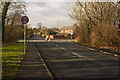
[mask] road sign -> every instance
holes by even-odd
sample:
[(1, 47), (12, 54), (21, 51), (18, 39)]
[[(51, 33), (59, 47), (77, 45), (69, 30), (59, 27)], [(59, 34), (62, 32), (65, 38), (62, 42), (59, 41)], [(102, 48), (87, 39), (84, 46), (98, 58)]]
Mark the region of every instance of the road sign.
[(73, 33), (69, 33), (72, 35), (73, 35)]
[(23, 16), (21, 19), (21, 20), (24, 25), (24, 55), (26, 52), (26, 28), (28, 21), (29, 23), (29, 18), (27, 16)]
[(29, 18), (27, 16), (23, 16), (21, 19), (21, 20), (23, 24), (27, 24), (29, 22)]

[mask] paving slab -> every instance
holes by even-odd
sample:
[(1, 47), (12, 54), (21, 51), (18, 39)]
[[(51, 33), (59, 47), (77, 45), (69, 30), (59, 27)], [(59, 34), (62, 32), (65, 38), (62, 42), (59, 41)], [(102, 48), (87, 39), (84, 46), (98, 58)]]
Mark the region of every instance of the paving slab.
[(21, 65), (17, 73), (16, 78), (18, 80), (51, 80), (47, 71), (45, 67), (43, 62), (41, 60), (38, 54), (36, 47), (34, 43), (30, 42), (28, 45), (27, 51), (25, 55), (23, 61), (22, 59)]

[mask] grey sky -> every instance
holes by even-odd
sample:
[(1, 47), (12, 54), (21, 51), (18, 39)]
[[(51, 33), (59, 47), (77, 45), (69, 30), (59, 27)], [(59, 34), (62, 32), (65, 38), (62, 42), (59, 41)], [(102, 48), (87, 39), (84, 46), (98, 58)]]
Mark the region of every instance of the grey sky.
[(68, 14), (69, 13), (71, 13), (73, 8), (73, 4), (75, 3), (71, 2), (29, 2), (27, 5), (27, 15), (30, 19), (30, 23), (32, 27), (38, 26), (37, 25), (37, 23), (42, 23), (42, 25), (49, 27), (55, 27), (67, 25), (72, 25), (72, 23), (71, 19)]

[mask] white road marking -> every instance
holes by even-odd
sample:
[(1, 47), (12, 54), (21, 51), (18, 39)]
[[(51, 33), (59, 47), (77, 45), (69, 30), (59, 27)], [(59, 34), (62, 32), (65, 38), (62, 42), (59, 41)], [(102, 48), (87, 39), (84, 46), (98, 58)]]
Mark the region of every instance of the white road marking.
[(102, 53), (104, 51), (99, 51)]
[(60, 46), (61, 49), (66, 50), (68, 49), (61, 47)]
[(59, 47), (64, 50), (68, 50), (67, 49), (59, 46), (55, 44), (55, 46)]
[(51, 79), (52, 80), (54, 80), (54, 78), (52, 74), (48, 68), (41, 55), (39, 51), (38, 50), (37, 46), (35, 47), (40, 58), (43, 64), (46, 69), (48, 74)]
[(77, 56), (78, 54), (74, 52), (72, 52), (72, 54)]
[[(72, 52), (72, 54), (78, 57), (82, 58), (82, 56), (77, 54), (78, 53)], [(68, 50), (67, 49), (59, 46), (55, 44), (55, 46), (59, 47), (64, 50)]]
[(78, 57), (82, 58), (82, 56), (78, 55)]
[(54, 45), (57, 46), (59, 45)]
[(94, 50), (96, 49), (90, 48), (87, 49)]
[[(102, 63), (98, 61), (95, 61), (98, 59), (89, 58), (86, 56), (82, 56), (72, 51), (72, 54), (83, 59), (89, 60), (93, 60), (91, 61), (93, 62), (100, 65), (104, 66), (105, 64)], [(54, 45), (58, 47), (59, 47), (64, 50), (68, 50), (67, 49), (59, 46), (55, 44)], [(90, 50), (95, 50), (95, 49), (90, 48), (92, 49)], [(98, 50), (96, 50), (96, 51), (97, 51)]]
[(72, 54), (77, 56), (81, 58), (82, 58), (82, 56), (77, 54), (78, 53), (72, 52)]

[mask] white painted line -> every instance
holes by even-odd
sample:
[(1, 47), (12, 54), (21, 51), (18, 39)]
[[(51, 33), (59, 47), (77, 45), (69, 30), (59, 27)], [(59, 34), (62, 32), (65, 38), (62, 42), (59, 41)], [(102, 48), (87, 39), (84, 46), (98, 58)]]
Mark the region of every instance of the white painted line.
[[(72, 52), (72, 54), (81, 58), (82, 58), (82, 56), (77, 54), (78, 53)], [(59, 47), (64, 50), (68, 50), (67, 49), (59, 46), (55, 44), (55, 46)]]
[(94, 50), (96, 49), (90, 48), (87, 49)]
[(40, 58), (42, 62), (48, 73), (49, 77), (53, 80), (55, 79), (53, 77), (52, 74), (48, 68), (41, 55), (37, 48), (37, 46), (35, 47)]
[(61, 47), (60, 46), (61, 49), (66, 50), (68, 49)]
[(95, 59), (89, 58), (86, 60), (97, 60)]
[(82, 56), (77, 54), (78, 53), (72, 52), (72, 54), (77, 56), (81, 58), (82, 58)]
[(99, 51), (102, 53), (104, 51)]
[(57, 46), (59, 45), (54, 45)]
[(53, 44), (57, 47), (59, 47), (64, 50), (68, 50), (67, 49), (59, 46), (55, 44)]
[(118, 57), (117, 56), (119, 55), (114, 54), (114, 56)]
[(78, 57), (82, 58), (82, 56), (78, 55)]
[(78, 54), (74, 52), (72, 52), (72, 54), (77, 56)]

